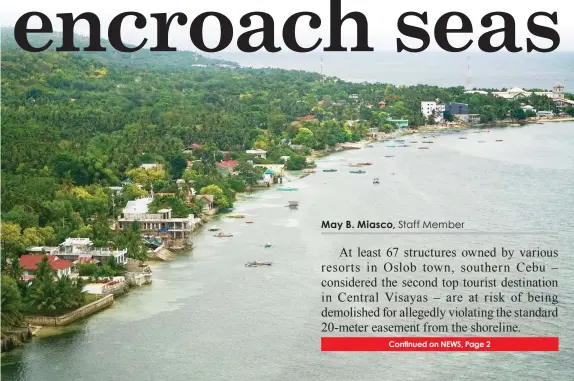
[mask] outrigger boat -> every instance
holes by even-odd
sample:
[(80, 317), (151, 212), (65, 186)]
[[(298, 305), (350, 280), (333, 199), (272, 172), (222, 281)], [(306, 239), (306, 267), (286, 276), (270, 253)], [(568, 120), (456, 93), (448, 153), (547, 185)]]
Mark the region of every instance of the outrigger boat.
[(394, 145), (387, 145), (386, 147), (390, 148), (394, 148), (396, 146)]
[(355, 174), (363, 174), (367, 172), (362, 170), (358, 170), (356, 171), (350, 171), (350, 173)]
[(245, 263), (245, 267), (254, 267), (267, 266), (271, 266), (272, 264), (272, 262), (266, 261), (263, 262), (259, 261), (254, 261), (250, 262)]
[(496, 142), (503, 142), (503, 140), (499, 139), (500, 140), (496, 140)]
[(430, 148), (428, 147), (420, 147), (417, 149), (422, 150), (427, 150)]
[(467, 139), (467, 137), (459, 137), (459, 139)]
[(253, 224), (253, 221), (247, 221), (244, 223), (249, 224)]
[(231, 237), (234, 235), (230, 234), (226, 234), (221, 232), (219, 233), (214, 235), (214, 237), (223, 238)]
[(478, 143), (486, 143), (486, 141), (478, 141)]
[(369, 162), (365, 162), (363, 163), (358, 163), (359, 166), (369, 166), (373, 164)]
[(337, 169), (324, 169), (323, 172), (337, 172)]
[(391, 158), (395, 156), (393, 155), (389, 155), (385, 156), (385, 158)]
[(226, 217), (231, 218), (240, 219), (245, 218), (245, 216), (243, 215), (230, 215)]
[(377, 185), (375, 184), (380, 184), (380, 182), (378, 178), (374, 178), (373, 183), (373, 184)]
[(277, 188), (278, 191), (296, 191), (297, 189), (298, 188), (288, 187), (283, 187), (281, 188)]
[(289, 201), (289, 204), (287, 206), (293, 209), (294, 209), (298, 208), (299, 202), (297, 201)]
[(435, 143), (431, 141), (424, 141), (421, 143), (430, 144)]

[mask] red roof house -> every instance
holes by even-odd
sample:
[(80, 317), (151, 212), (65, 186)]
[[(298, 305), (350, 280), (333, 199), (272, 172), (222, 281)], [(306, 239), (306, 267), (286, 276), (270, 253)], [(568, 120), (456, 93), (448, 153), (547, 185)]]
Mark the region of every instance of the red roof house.
[(217, 166), (221, 168), (224, 168), (229, 170), (233, 170), (239, 163), (239, 161), (237, 160), (229, 160), (227, 161), (223, 161), (216, 163)]
[(316, 117), (312, 115), (306, 115), (308, 116), (304, 116), (296, 117), (296, 120), (301, 121), (309, 121), (314, 119)]
[[(42, 262), (44, 255), (40, 254), (33, 254), (31, 255), (22, 255), (19, 260), (20, 267), (23, 269), (25, 277), (28, 277), (34, 273), (38, 269), (38, 265)], [(56, 270), (58, 277), (66, 275), (70, 275), (73, 264), (72, 262), (62, 259), (61, 259), (54, 255), (48, 255), (48, 263), (52, 269)]]

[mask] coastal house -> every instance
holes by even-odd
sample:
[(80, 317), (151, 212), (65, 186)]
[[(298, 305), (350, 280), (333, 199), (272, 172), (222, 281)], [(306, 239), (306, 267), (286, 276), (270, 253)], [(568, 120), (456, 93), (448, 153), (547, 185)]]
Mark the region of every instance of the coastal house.
[(216, 166), (219, 171), (224, 174), (233, 174), (235, 169), (239, 163), (239, 161), (235, 160), (226, 160), (228, 161), (223, 161), (216, 163)]
[(265, 159), (266, 157), (267, 151), (266, 151), (259, 149), (255, 149), (251, 150), (246, 150), (246, 154), (252, 155), (258, 158)]
[(305, 115), (307, 116), (302, 116), (296, 117), (296, 121), (310, 121), (314, 119), (316, 117), (313, 115)]
[(54, 255), (58, 255), (59, 251), (59, 247), (55, 246), (50, 247), (46, 246), (39, 246), (37, 247), (30, 247), (26, 248), (26, 252), (32, 254), (39, 254)]
[(172, 216), (172, 208), (161, 209), (154, 213), (149, 213), (149, 205), (154, 199), (150, 197), (144, 197), (135, 200), (129, 201), (123, 210), (121, 218), (118, 219), (117, 230), (124, 230), (128, 228), (136, 221), (140, 224), (141, 230), (145, 233), (164, 233), (175, 239), (184, 238), (188, 238), (194, 230), (195, 224), (195, 219), (193, 214), (189, 214), (187, 217), (179, 218)]
[(72, 262), (79, 261), (81, 262), (88, 259), (93, 259), (105, 264), (110, 257), (114, 258), (115, 262), (119, 264), (123, 264), (127, 263), (127, 249), (113, 250), (109, 248), (97, 247), (93, 247), (92, 241), (88, 238), (67, 238), (64, 242), (59, 245), (58, 257), (68, 260)]
[(146, 164), (143, 164), (139, 167), (147, 170), (156, 169), (161, 169), (164, 167), (160, 164), (154, 163), (150, 163)]
[(537, 110), (532, 106), (530, 105), (525, 105), (521, 107), (522, 110), (526, 112), (527, 111), (531, 111), (535, 113), (536, 113)]
[(212, 195), (198, 195), (194, 194), (192, 197), (195, 203), (198, 203), (203, 205), (203, 213), (207, 215), (212, 215), (216, 213), (218, 209), (213, 206), (214, 200), (214, 196)]
[[(45, 256), (42, 254), (27, 254), (21, 256), (19, 260), (19, 264), (23, 271), (22, 280), (30, 280), (34, 278), (39, 265)], [(59, 258), (58, 256), (52, 255), (48, 255), (48, 263), (51, 268), (56, 271), (59, 278), (70, 275), (72, 271), (73, 263), (67, 260)]]
[(387, 120), (390, 124), (394, 125), (398, 130), (402, 130), (406, 128), (408, 128), (409, 124), (408, 120), (404, 119), (393, 119), (389, 117)]
[(554, 113), (550, 111), (538, 111), (536, 114), (538, 118), (543, 117), (553, 117), (554, 115)]

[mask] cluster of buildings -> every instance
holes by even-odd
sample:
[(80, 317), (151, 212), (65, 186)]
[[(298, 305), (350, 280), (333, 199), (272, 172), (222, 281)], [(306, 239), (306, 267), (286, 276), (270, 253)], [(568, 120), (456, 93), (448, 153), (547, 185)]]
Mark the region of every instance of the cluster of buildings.
[[(441, 104), (440, 100), (433, 101), (421, 102), (421, 114), (426, 118), (433, 118), (436, 123), (444, 123), (444, 112), (450, 113), (457, 120), (469, 123), (474, 123), (480, 120), (479, 114), (469, 114), (467, 104), (453, 102), (445, 104)], [(527, 98), (533, 95), (544, 96), (553, 100), (557, 107), (574, 106), (574, 100), (570, 100), (565, 98), (564, 86), (559, 83), (553, 86), (552, 91), (538, 92), (527, 91), (520, 88), (512, 88), (506, 91), (498, 92), (491, 92), (493, 96), (509, 100), (517, 100)], [(551, 111), (538, 111), (528, 104), (521, 107), (525, 111), (530, 111), (535, 112), (538, 117), (554, 116)], [(489, 92), (481, 90), (467, 90), (465, 94), (479, 94), (488, 95)]]
[(453, 102), (442, 104), (438, 99), (434, 101), (421, 102), (421, 114), (428, 119), (433, 118), (436, 124), (444, 123), (444, 113), (450, 113), (456, 120), (468, 123), (477, 123), (480, 119), (480, 115), (476, 114), (469, 114), (468, 109), (468, 104)]
[(43, 259), (44, 255), (48, 255), (48, 263), (52, 269), (56, 270), (58, 278), (67, 275), (71, 275), (73, 270), (78, 264), (87, 263), (106, 263), (111, 257), (119, 265), (126, 265), (128, 260), (127, 253), (127, 249), (115, 250), (107, 248), (100, 248), (94, 247), (92, 241), (88, 238), (68, 238), (59, 245), (54, 247), (30, 247), (26, 249), (27, 253), (21, 256), (19, 260), (19, 264), (23, 271), (22, 279), (28, 281), (34, 279), (37, 268), (40, 263)]

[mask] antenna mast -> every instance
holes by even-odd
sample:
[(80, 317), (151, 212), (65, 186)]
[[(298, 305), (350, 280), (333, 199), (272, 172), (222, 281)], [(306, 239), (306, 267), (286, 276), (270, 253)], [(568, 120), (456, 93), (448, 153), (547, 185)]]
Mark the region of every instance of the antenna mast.
[(321, 55), (320, 60), (320, 71), (321, 79), (321, 83), (324, 84), (325, 76), (324, 78), (323, 69), (323, 59)]
[(467, 58), (467, 74), (465, 90), (469, 91), (472, 90), (473, 86), (472, 85), (472, 79), (471, 62), (471, 58), (469, 55)]

